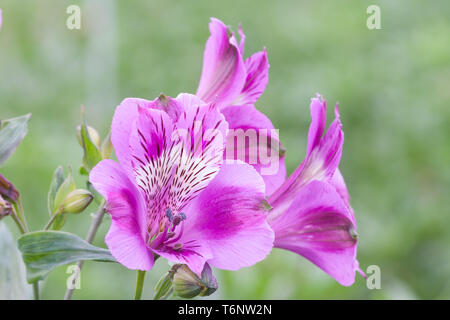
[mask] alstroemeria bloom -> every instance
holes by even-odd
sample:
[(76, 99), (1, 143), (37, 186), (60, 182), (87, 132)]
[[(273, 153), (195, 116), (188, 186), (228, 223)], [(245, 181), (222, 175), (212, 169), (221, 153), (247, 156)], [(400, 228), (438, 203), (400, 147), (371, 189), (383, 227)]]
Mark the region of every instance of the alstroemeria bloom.
[(311, 261), (334, 278), (341, 284), (347, 286), (353, 284), (355, 277), (355, 271), (360, 269), (356, 258), (357, 239), (355, 218), (349, 202), (349, 196), (342, 176), (338, 169), (341, 156), (344, 138), (338, 108), (335, 109), (335, 119), (323, 137), (326, 121), (326, 102), (319, 96), (313, 99), (310, 106), (312, 119), (308, 135), (308, 142), (306, 158), (282, 186), (273, 194), (268, 199), (273, 208), (268, 217), (269, 222), (275, 233), (275, 247), (286, 249), (298, 253)]
[(152, 101), (141, 99), (125, 99), (116, 110), (113, 118), (111, 139), (119, 163), (109, 160), (103, 160), (91, 171), (90, 182), (107, 199), (107, 210), (112, 218), (112, 224), (105, 240), (113, 256), (126, 267), (132, 269), (148, 270), (152, 268), (156, 254), (176, 263), (187, 264), (191, 270), (200, 275), (206, 262), (218, 268), (234, 270), (251, 265), (265, 258), (273, 246), (273, 233), (266, 220), (266, 207), (264, 182), (257, 172), (249, 165), (242, 162), (223, 164), (224, 139), (228, 125), (223, 116), (214, 104), (205, 104), (194, 95), (182, 94), (174, 99), (163, 96)]
[[(228, 159), (239, 159), (252, 165), (262, 176), (266, 184), (266, 192), (268, 196), (286, 180), (286, 170), (284, 162), (284, 152), (277, 133), (269, 119), (255, 108), (254, 104), (262, 94), (268, 82), (268, 74), (269, 66), (266, 49), (252, 55), (244, 60), (244, 53), (245, 35), (240, 27), (239, 31), (241, 39), (239, 45), (234, 34), (221, 20), (212, 18), (209, 25), (210, 33), (204, 53), (203, 67), (200, 82), (196, 93), (204, 102), (216, 102), (234, 134), (228, 135), (228, 151), (232, 145), (235, 151), (224, 155)], [(244, 139), (249, 139), (246, 144)]]

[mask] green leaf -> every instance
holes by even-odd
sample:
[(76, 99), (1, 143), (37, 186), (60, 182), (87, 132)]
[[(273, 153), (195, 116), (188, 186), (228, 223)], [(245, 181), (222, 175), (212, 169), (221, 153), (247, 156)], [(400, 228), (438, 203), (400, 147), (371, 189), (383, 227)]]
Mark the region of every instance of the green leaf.
[(47, 274), (56, 267), (82, 260), (91, 260), (107, 262), (114, 262), (116, 261), (109, 251), (92, 245), (75, 235), (70, 233), (58, 231), (38, 231), (23, 235), (18, 240), (18, 245), (19, 249), (22, 253), (23, 259), (27, 268), (27, 281), (30, 283), (44, 279)]
[(28, 128), (27, 124), (32, 114), (28, 114), (22, 116), (10, 119), (4, 120), (0, 122), (0, 165), (2, 165), (13, 153), (17, 147), (23, 139), (27, 133)]
[(99, 149), (90, 136), (87, 128), (88, 128), (84, 113), (84, 107), (82, 110), (82, 117), (81, 132), (80, 130), (81, 135), (81, 139), (84, 152), (83, 161), (83, 166), (85, 167), (86, 171), (90, 171), (98, 162), (102, 160), (102, 155)]
[(14, 240), (6, 225), (0, 222), (0, 300), (23, 299), (31, 299), (32, 295), (31, 287), (26, 280), (26, 270), (23, 262)]
[(49, 215), (52, 216), (55, 210), (55, 200), (56, 194), (61, 185), (64, 181), (65, 180), (64, 173), (62, 166), (58, 166), (53, 175), (52, 181), (50, 187), (48, 195), (48, 205)]
[(62, 214), (61, 214), (57, 216), (51, 226), (51, 229), (54, 230), (58, 230), (62, 229), (66, 221), (66, 215)]
[(171, 281), (169, 272), (164, 275), (160, 279), (155, 287), (154, 291), (155, 293), (153, 299), (154, 300), (159, 300), (168, 293), (168, 292), (172, 286), (172, 281)]

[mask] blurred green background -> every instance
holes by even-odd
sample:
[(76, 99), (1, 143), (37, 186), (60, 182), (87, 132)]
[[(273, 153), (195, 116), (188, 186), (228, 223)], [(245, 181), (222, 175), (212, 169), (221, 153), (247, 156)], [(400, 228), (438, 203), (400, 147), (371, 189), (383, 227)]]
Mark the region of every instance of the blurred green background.
[[(370, 264), (381, 267), (381, 290), (368, 290), (364, 278), (358, 276), (353, 287), (343, 287), (303, 258), (287, 251), (274, 250), (266, 260), (252, 267), (235, 272), (215, 271), (221, 288), (211, 298), (243, 299), (450, 299), (450, 2), (446, 0), (346, 1), (152, 1), (0, 0), (3, 11), (3, 26), (0, 32), (0, 118), (8, 118), (32, 112), (28, 136), (0, 171), (21, 190), (27, 216), (32, 229), (42, 228), (47, 220), (46, 197), (53, 171), (59, 165), (71, 165), (76, 173), (81, 164), (81, 150), (75, 137), (75, 128), (80, 122), (80, 104), (85, 105), (89, 123), (106, 136), (115, 107), (125, 97), (155, 98), (161, 91), (174, 97), (180, 92), (195, 92), (200, 75), (204, 45), (209, 33), (209, 17), (216, 17), (235, 28), (241, 21), (247, 37), (246, 56), (266, 46), (270, 63), (270, 83), (256, 106), (271, 118), (286, 148), (288, 172), (292, 172), (305, 155), (310, 99), (318, 91), (328, 100), (329, 107), (339, 102), (345, 134), (345, 142), (341, 168), (347, 182), (358, 223), (359, 241), (358, 259), (364, 271)], [(81, 289), (75, 292), (74, 299), (130, 299), (134, 294), (135, 273), (119, 265), (87, 262), (81, 276)], [(53, 271), (42, 286), (42, 295), (46, 300), (63, 298), (67, 277), (66, 266)], [(84, 237), (90, 222), (89, 211), (82, 215), (71, 216), (65, 229)], [(167, 263), (161, 259), (152, 272), (147, 274), (144, 298), (151, 298), (154, 284), (167, 268)], [(68, 30), (66, 9), (71, 3), (81, 6), (82, 22), (81, 30)], [(366, 7), (375, 3), (381, 7), (381, 30), (368, 30)], [(94, 244), (103, 247), (108, 221), (100, 229)], [(83, 186), (85, 180), (77, 174), (78, 185)], [(14, 225), (8, 221), (11, 230), (17, 235)]]

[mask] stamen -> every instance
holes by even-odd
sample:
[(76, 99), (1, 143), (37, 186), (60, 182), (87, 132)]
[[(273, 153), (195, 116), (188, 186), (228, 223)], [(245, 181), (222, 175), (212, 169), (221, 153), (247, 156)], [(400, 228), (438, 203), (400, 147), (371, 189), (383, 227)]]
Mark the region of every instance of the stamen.
[(166, 236), (167, 238), (171, 238), (175, 236), (175, 232), (168, 232)]
[(173, 218), (172, 210), (169, 208), (168, 207), (165, 214), (167, 218), (168, 218), (171, 223)]
[(179, 215), (178, 215), (174, 217), (173, 220), (173, 225), (176, 226), (183, 220), (181, 216)]
[(182, 249), (183, 245), (182, 243), (178, 243), (173, 246), (173, 250), (178, 251)]
[(186, 215), (182, 212), (180, 212), (179, 215), (181, 218), (183, 222), (186, 218)]

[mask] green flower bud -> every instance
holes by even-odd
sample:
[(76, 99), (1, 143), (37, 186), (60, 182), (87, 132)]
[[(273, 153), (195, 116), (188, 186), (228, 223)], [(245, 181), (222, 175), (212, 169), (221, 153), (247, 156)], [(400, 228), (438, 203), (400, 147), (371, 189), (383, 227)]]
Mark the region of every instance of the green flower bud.
[(111, 140), (111, 133), (109, 133), (102, 143), (101, 148), (102, 158), (104, 159), (108, 159), (111, 157), (113, 150), (113, 148)]
[(195, 273), (191, 271), (187, 265), (176, 264), (172, 267), (171, 271), (172, 277), (172, 281), (174, 293), (180, 297), (189, 299), (198, 296), (209, 296), (217, 290), (218, 286), (217, 280), (215, 278), (209, 265), (205, 264), (204, 268), (201, 274), (201, 279)]
[(12, 206), (10, 203), (3, 199), (1, 195), (0, 196), (0, 220), (5, 217), (11, 214), (12, 212)]
[(85, 210), (93, 200), (93, 196), (88, 190), (80, 189), (76, 189), (68, 194), (64, 200), (62, 204), (58, 209), (58, 214), (71, 213), (79, 213)]
[[(99, 148), (100, 148), (101, 140), (100, 136), (97, 131), (97, 130), (92, 127), (88, 126), (87, 127), (87, 131), (89, 136), (94, 144)], [(83, 147), (83, 144), (81, 134), (81, 126), (78, 126), (77, 129), (77, 138), (80, 145), (81, 146)]]

